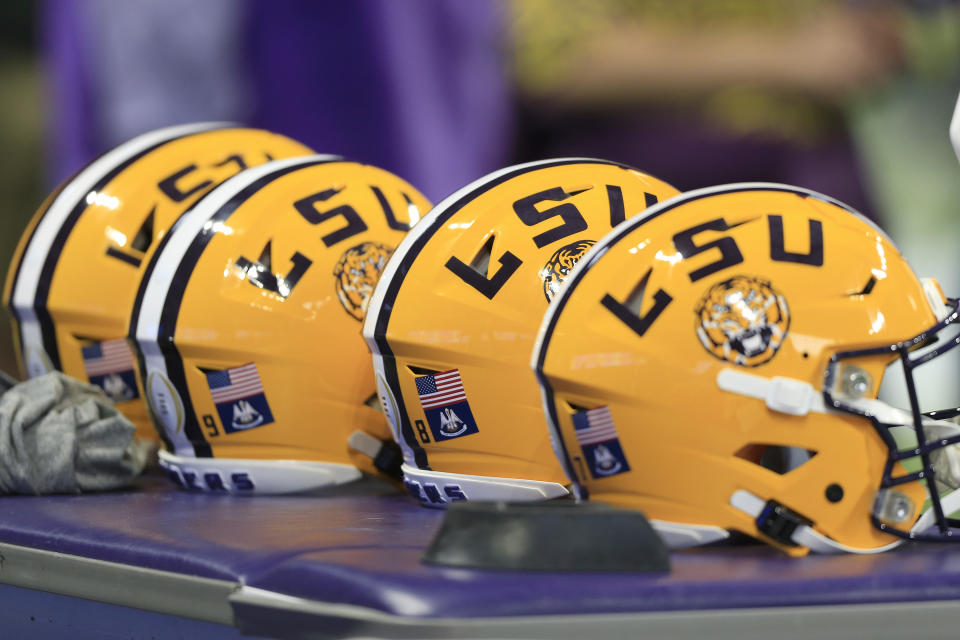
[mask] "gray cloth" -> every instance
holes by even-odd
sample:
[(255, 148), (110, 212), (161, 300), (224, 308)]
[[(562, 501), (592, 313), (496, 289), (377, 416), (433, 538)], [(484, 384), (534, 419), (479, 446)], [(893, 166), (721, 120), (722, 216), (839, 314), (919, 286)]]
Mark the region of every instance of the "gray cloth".
[(135, 426), (117, 411), (99, 389), (56, 371), (18, 384), (0, 395), (0, 494), (30, 494), (73, 493), (114, 489), (127, 485), (144, 467), (148, 453), (134, 441)]

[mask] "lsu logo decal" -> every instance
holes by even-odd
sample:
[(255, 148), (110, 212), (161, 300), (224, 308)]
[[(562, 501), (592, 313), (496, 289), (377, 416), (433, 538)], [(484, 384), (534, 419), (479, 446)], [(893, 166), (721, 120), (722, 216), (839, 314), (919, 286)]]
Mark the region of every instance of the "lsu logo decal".
[(274, 421), (255, 363), (250, 363), (240, 367), (219, 371), (206, 372), (207, 382), (224, 430), (228, 434), (265, 425)]
[(592, 476), (596, 479), (611, 476), (630, 471), (625, 455), (619, 442), (618, 435), (609, 408), (603, 405), (602, 407), (577, 412), (572, 415), (576, 438), (582, 449)]
[(394, 250), (383, 243), (365, 242), (346, 250), (334, 268), (335, 285), (338, 297), (345, 310), (357, 320), (362, 320), (367, 308), (368, 302), (387, 260)]
[(459, 370), (454, 370), (417, 377), (415, 380), (420, 401), (435, 442), (439, 442), (476, 433), (479, 431), (469, 406), (460, 376)]
[(82, 354), (85, 370), (90, 383), (100, 387), (113, 402), (126, 402), (139, 397), (134, 371), (134, 355), (129, 345), (124, 338), (100, 342), (95, 342), (82, 347)]
[(715, 357), (742, 366), (754, 367), (768, 362), (776, 354), (787, 334), (790, 322), (789, 310), (784, 297), (777, 292), (768, 281), (748, 276), (736, 276), (711, 287), (698, 304), (695, 311), (697, 318), (696, 332), (703, 346)]
[(581, 240), (562, 247), (555, 252), (540, 271), (540, 276), (543, 282), (544, 295), (549, 303), (559, 291), (561, 286), (573, 268), (596, 242), (592, 240)]

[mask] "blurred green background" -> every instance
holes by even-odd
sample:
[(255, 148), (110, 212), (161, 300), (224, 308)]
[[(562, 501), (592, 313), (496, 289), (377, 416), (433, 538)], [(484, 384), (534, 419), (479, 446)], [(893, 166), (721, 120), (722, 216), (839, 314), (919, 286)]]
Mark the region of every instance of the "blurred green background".
[[(21, 233), (35, 210), (45, 196), (43, 164), (45, 109), (41, 63), (36, 53), (36, 23), (34, 14), (37, 4), (28, 0), (4, 0), (0, 5), (0, 151), (0, 266), (0, 271), (5, 281), (8, 265)], [(8, 314), (4, 311), (0, 316), (0, 369), (10, 372), (16, 371)]]

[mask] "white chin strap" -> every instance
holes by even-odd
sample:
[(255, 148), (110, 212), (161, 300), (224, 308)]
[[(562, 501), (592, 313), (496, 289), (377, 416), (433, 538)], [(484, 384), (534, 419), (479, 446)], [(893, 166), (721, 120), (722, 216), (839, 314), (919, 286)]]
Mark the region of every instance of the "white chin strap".
[[(897, 540), (881, 547), (869, 549), (860, 549), (841, 544), (821, 534), (808, 525), (798, 525), (790, 537), (791, 541), (800, 546), (809, 548), (812, 552), (823, 553), (849, 553), (866, 554), (879, 553), (890, 550), (902, 544), (903, 540)], [(755, 519), (759, 517), (766, 505), (766, 501), (746, 490), (738, 490), (730, 497), (730, 505)]]
[[(948, 516), (956, 511), (960, 510), (960, 489), (956, 489), (945, 495), (940, 497), (940, 500), (943, 513)], [(935, 523), (935, 514), (932, 506), (925, 511), (911, 529), (911, 533), (918, 533), (934, 525)]]
[[(809, 548), (812, 552), (830, 554), (842, 553), (871, 554), (880, 553), (894, 549), (904, 543), (905, 539), (898, 539), (884, 546), (866, 549), (852, 547), (837, 542), (806, 525), (799, 525), (790, 537), (791, 541), (800, 546)], [(738, 490), (730, 498), (730, 505), (756, 519), (761, 514), (766, 504), (764, 500), (746, 490)], [(960, 488), (940, 498), (944, 513), (948, 514), (960, 509)], [(935, 523), (935, 514), (932, 506), (927, 509), (910, 530), (911, 533), (920, 533)]]

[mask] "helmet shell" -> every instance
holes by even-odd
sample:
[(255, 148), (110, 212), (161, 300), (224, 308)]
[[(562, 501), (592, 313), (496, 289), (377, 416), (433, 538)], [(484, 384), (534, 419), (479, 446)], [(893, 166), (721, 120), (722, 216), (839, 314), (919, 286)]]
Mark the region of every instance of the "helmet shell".
[(15, 347), (22, 377), (33, 377), (55, 369), (101, 387), (124, 415), (136, 424), (138, 437), (157, 440), (137, 385), (132, 351), (125, 338), (136, 289), (145, 267), (158, 243), (177, 218), (212, 188), (242, 170), (275, 159), (311, 154), (310, 149), (292, 139), (267, 131), (216, 123), (199, 123), (156, 130), (133, 139), (102, 155), (56, 189), (39, 208), (20, 240), (8, 272), (3, 299), (12, 316)]

